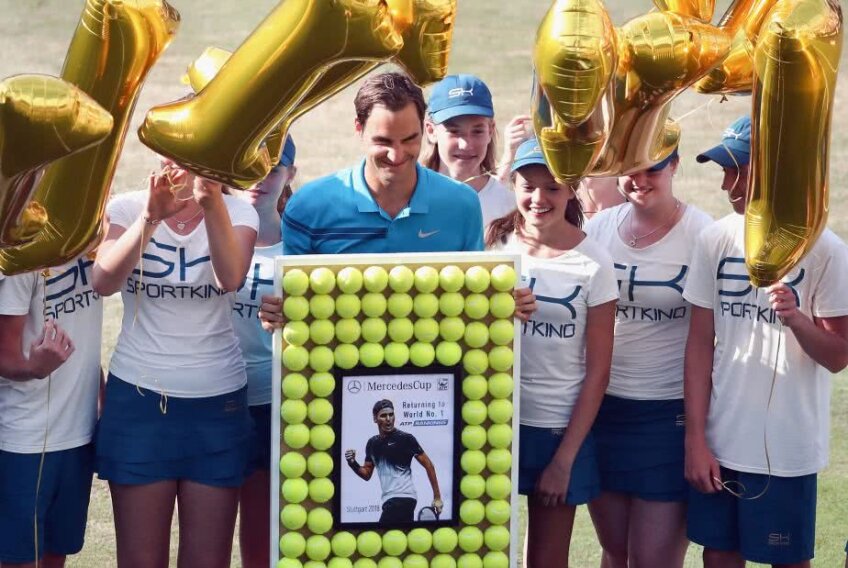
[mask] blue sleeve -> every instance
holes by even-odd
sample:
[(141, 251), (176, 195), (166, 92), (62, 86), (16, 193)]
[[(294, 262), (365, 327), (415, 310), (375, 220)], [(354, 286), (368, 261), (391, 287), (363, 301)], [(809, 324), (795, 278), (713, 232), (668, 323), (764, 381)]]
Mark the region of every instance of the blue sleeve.
[(484, 251), (484, 230), (482, 216), (482, 211), (478, 199), (475, 194), (474, 198), (476, 207), (471, 207), (471, 212), (468, 219), (466, 240), (463, 251), (466, 252), (475, 252)]
[(299, 201), (296, 193), (290, 200), (283, 213), (281, 224), (281, 228), (283, 244), (283, 255), (301, 255), (314, 253), (311, 236), (307, 224), (300, 219), (298, 214), (302, 208), (299, 205)]

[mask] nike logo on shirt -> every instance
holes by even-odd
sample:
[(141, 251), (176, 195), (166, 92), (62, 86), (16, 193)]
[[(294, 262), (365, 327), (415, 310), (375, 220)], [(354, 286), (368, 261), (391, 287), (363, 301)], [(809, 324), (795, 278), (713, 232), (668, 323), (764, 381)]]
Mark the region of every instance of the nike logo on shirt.
[(439, 230), (429, 231), (431, 232), (425, 232), (421, 230), (419, 230), (418, 235), (419, 238), (427, 238), (436, 234), (439, 233)]

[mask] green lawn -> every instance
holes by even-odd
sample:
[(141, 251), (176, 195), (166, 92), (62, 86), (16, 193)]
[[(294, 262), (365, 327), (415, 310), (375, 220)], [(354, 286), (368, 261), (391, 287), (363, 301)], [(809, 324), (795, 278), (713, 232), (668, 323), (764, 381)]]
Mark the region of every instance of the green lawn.
[[(537, 25), (550, 3), (542, 0), (460, 0), (451, 66), (451, 72), (472, 72), (482, 77), (491, 86), (501, 126), (514, 114), (527, 113), (531, 72), (530, 53)], [(275, 0), (173, 0), (173, 5), (182, 13), (182, 23), (177, 38), (151, 73), (142, 93), (115, 179), (114, 192), (141, 189), (144, 177), (155, 165), (155, 157), (141, 145), (134, 133), (147, 107), (180, 97), (185, 91), (178, 79), (189, 62), (210, 44), (233, 50), (276, 2)], [(38, 72), (58, 75), (84, 0), (0, 0), (0, 79), (14, 74)], [(673, 115), (683, 116), (682, 163), (674, 186), (679, 196), (718, 217), (731, 211), (719, 189), (722, 174), (718, 168), (697, 165), (692, 158), (697, 152), (716, 143), (726, 124), (749, 109), (749, 98), (735, 97), (725, 102), (687, 92), (677, 99)], [(818, 566), (841, 567), (848, 525), (848, 447), (848, 377), (835, 379), (831, 465), (820, 478), (817, 545)], [(300, 181), (307, 180), (348, 164), (358, 156), (359, 148), (353, 132), (352, 92), (350, 88), (302, 119), (291, 131), (297, 140)], [(845, 110), (848, 85), (843, 61), (834, 119), (831, 152), (831, 227), (844, 238), (848, 237), (848, 192), (844, 189), (848, 173), (848, 114)], [(94, 489), (85, 550), (67, 564), (71, 567), (106, 567), (114, 565), (114, 539), (108, 489), (98, 481)], [(587, 514), (581, 509), (572, 542), (572, 566), (598, 566), (598, 548)], [(617, 25), (653, 7), (649, 0), (609, 0), (605, 1)], [(103, 348), (104, 366), (108, 361), (120, 324), (120, 300), (108, 299)], [(699, 552), (692, 546), (687, 566), (700, 566)], [(729, 1), (719, 0), (717, 14), (724, 10)]]

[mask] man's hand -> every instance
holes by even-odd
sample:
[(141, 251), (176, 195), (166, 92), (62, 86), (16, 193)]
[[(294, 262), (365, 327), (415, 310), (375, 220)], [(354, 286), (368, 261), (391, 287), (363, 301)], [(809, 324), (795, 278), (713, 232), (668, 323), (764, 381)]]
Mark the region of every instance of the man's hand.
[(52, 319), (45, 323), (40, 336), (32, 342), (29, 355), (29, 362), (32, 375), (39, 380), (48, 376), (64, 363), (76, 349), (64, 330), (59, 327)]
[(441, 513), (443, 509), (443, 502), (440, 497), (435, 497), (433, 500), (431, 505), (437, 515), (441, 514)]
[(266, 332), (271, 333), (283, 327), (282, 298), (271, 295), (263, 295), (261, 298), (261, 304), (258, 312), (258, 316), (261, 322), (262, 327)]
[(356, 451), (352, 449), (349, 449), (345, 451), (345, 458), (348, 462), (355, 461), (356, 457)]

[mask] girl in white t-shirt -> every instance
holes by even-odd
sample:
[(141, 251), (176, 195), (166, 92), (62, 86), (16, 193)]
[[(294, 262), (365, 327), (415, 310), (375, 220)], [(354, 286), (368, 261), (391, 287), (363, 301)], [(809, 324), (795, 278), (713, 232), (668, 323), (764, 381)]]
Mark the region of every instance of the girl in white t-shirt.
[(555, 181), (534, 138), (519, 146), (512, 168), (518, 210), (490, 224), (486, 240), (489, 248), (522, 253), (522, 278), (528, 280), (538, 308), (522, 326), (521, 344), (519, 493), (528, 495), (527, 565), (537, 568), (562, 568), (567, 562), (576, 505), (589, 503), (600, 491), (593, 443), (590, 431), (609, 380), (615, 305), (618, 294), (611, 258), (581, 231), (582, 216), (572, 188)]
[(484, 227), (492, 221), (505, 215), (515, 208), (514, 195), (496, 178), (496, 129), (492, 99), (489, 89), (482, 80), (472, 75), (450, 75), (434, 86), (429, 100), (425, 128), (427, 144), (421, 155), (421, 165), (471, 186), (477, 192), (481, 205)]
[(103, 296), (121, 292), (124, 308), (122, 328), (111, 363), (104, 405), (96, 440), (98, 475), (110, 483), (117, 540), (117, 565), (163, 566), (168, 564), (171, 523), (175, 502), (179, 501), (180, 533), (180, 561), (199, 566), (228, 566), (240, 487), (243, 481), (248, 456), (251, 422), (247, 404), (244, 362), (232, 325), (233, 291), (237, 290), (246, 274), (256, 238), (257, 214), (248, 204), (224, 193), (222, 185), (194, 175), (165, 159), (160, 170), (150, 175), (149, 190), (115, 196), (107, 207), (108, 231), (94, 262), (94, 289)]
[(708, 215), (679, 201), (672, 193), (672, 180), (678, 165), (677, 152), (652, 168), (621, 177), (621, 187), (630, 202), (602, 211), (588, 222), (585, 229), (614, 259), (620, 295), (616, 311), (615, 339), (610, 383), (593, 430), (597, 447), (602, 493), (589, 507), (603, 550), (604, 566), (682, 566), (688, 542), (685, 531), (687, 486), (684, 475), (683, 361), (691, 307), (682, 295), (690, 264), (691, 248), (701, 230), (713, 221)]

